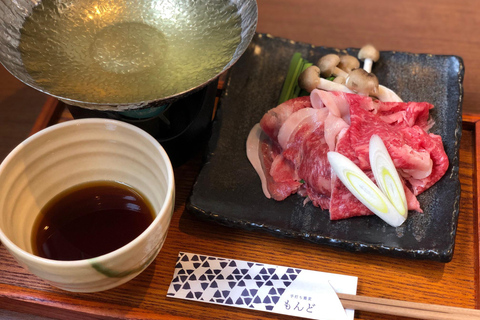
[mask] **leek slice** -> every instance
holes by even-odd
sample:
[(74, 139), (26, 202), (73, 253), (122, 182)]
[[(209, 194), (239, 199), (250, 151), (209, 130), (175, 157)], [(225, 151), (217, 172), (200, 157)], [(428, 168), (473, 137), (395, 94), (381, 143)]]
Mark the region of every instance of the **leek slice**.
[(381, 138), (377, 135), (372, 135), (369, 144), (369, 157), (371, 168), (378, 186), (387, 197), (399, 213), (407, 218), (408, 210), (407, 203), (403, 185), (392, 160)]
[(352, 194), (371, 211), (391, 226), (396, 227), (400, 226), (406, 219), (406, 215), (400, 214), (386, 196), (361, 169), (357, 166), (349, 159), (343, 155), (334, 151), (330, 151), (327, 155), (328, 159), (333, 170), (337, 176)]

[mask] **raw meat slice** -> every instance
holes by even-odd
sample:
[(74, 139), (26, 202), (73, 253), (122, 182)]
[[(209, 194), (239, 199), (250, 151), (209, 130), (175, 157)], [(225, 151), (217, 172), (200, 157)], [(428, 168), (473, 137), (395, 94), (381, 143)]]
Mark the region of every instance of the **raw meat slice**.
[(297, 111), (292, 114), (283, 124), (279, 130), (277, 139), (280, 146), (285, 149), (291, 139), (299, 129), (306, 125), (313, 128), (313, 130), (321, 124), (323, 123), (328, 114), (328, 110), (324, 108), (319, 110), (311, 108), (305, 108)]
[[(349, 129), (350, 139), (350, 144), (354, 150), (356, 163), (363, 170), (368, 170), (370, 166), (368, 158), (368, 148), (369, 140), (372, 134), (377, 134), (382, 138), (393, 161), (401, 176), (407, 180), (410, 185), (415, 186), (412, 190), (416, 196), (434, 184), (446, 171), (448, 167), (448, 158), (444, 150), (440, 136), (429, 134), (419, 126), (414, 124), (411, 128), (406, 120), (399, 123), (387, 123), (380, 119), (381, 113), (375, 114), (355, 105), (351, 105), (351, 125)], [(422, 125), (427, 123), (426, 118), (420, 122)], [(407, 114), (409, 109), (407, 103)]]
[(291, 115), (295, 112), (299, 110), (304, 108), (311, 107), (310, 97), (308, 96), (298, 98), (289, 100), (270, 110), (261, 118), (260, 124), (265, 133), (273, 140), (277, 142), (278, 133), (283, 124), (287, 119)]
[(284, 200), (286, 198), (297, 191), (301, 185), (293, 165), (282, 156), (281, 151), (277, 144), (273, 143), (271, 139), (268, 138), (261, 142), (261, 148), (263, 156), (264, 168), (266, 174), (267, 188), (272, 198), (278, 201)]

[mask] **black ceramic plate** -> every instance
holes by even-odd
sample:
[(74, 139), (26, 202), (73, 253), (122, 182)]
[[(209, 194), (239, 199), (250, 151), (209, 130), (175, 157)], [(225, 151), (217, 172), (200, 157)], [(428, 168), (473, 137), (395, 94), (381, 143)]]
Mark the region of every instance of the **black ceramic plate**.
[[(435, 260), (443, 262), (451, 261), (453, 254), (460, 198), (460, 185), (458, 177), (459, 147), (461, 132), (461, 104), (463, 92), (462, 85), (464, 68), (461, 57), (397, 52), (381, 52), (381, 59), (374, 65), (373, 70), (381, 83), (397, 92), (406, 101), (427, 101), (434, 105), (431, 115), (435, 122), (432, 132), (441, 135), (450, 163), (448, 171), (440, 181), (418, 197), (424, 213), (410, 212), (407, 222), (397, 228), (390, 227), (376, 216), (354, 218), (330, 222), (328, 213), (310, 204), (303, 206), (303, 198), (297, 195), (291, 196), (281, 203), (268, 199), (263, 194), (259, 178), (246, 157), (245, 143), (248, 134), (253, 125), (258, 122), (267, 110), (276, 106), (291, 57), (296, 52), (300, 52), (305, 59), (314, 62), (325, 54), (340, 51), (332, 48), (318, 47), (261, 34), (257, 34), (246, 52), (232, 69), (228, 83), (221, 100), (220, 108), (214, 124), (205, 162), (197, 179), (187, 204), (187, 209), (197, 215), (228, 226), (252, 229), (263, 229), (280, 236), (301, 238), (320, 244), (330, 245), (353, 251), (374, 252), (393, 256)], [(345, 49), (349, 54), (356, 55), (358, 49)]]

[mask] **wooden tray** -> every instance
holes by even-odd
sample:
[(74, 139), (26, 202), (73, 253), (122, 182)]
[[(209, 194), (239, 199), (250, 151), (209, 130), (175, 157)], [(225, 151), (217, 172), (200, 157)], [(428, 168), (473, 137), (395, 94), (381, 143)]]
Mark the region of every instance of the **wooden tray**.
[[(460, 154), (460, 176), (462, 192), (455, 250), (452, 261), (446, 264), (432, 261), (399, 259), (375, 254), (353, 253), (300, 240), (278, 238), (263, 232), (233, 229), (199, 220), (185, 210), (185, 203), (201, 166), (201, 156), (198, 155), (185, 164), (175, 169), (177, 189), (175, 210), (166, 242), (159, 256), (141, 275), (120, 287), (105, 292), (89, 294), (70, 293), (52, 287), (21, 268), (4, 247), (0, 245), (0, 308), (61, 319), (290, 319), (290, 317), (255, 311), (175, 299), (165, 297), (172, 277), (177, 256), (180, 251), (253, 261), (356, 276), (360, 279), (357, 294), (411, 301), (480, 309), (478, 207), (478, 173), (476, 168), (480, 158), (480, 148), (475, 147), (480, 143), (480, 115), (463, 114), (463, 131)], [(32, 134), (52, 124), (73, 119), (64, 104), (50, 97), (32, 129)], [(355, 319), (397, 319), (399, 318), (357, 311)]]

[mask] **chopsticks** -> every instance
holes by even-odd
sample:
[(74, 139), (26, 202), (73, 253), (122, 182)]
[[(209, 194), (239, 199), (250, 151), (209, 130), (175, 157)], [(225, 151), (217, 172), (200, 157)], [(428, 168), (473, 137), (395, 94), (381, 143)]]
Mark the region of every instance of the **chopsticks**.
[(343, 294), (337, 293), (340, 299), (344, 308), (365, 311), (382, 314), (408, 317), (417, 319), (440, 320), (467, 320), (480, 319), (480, 310), (422, 303), (411, 302), (405, 301), (381, 298)]

